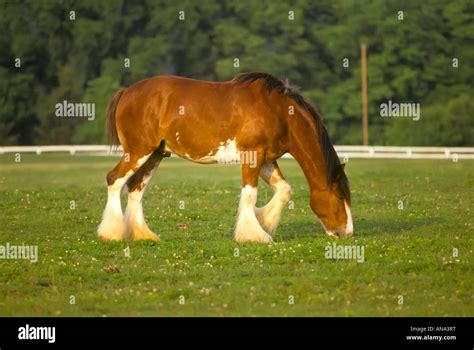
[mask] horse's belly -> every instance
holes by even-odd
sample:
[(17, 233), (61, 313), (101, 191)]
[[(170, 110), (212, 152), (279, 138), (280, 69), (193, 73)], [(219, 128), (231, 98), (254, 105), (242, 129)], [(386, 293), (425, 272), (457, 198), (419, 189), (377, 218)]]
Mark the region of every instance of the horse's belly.
[(183, 149), (183, 147), (174, 147), (167, 144), (165, 146), (165, 150), (174, 154), (180, 157), (197, 163), (204, 164), (235, 164), (240, 162), (241, 156), (240, 152), (237, 148), (235, 140), (227, 140), (211, 148), (207, 154), (203, 155), (199, 155), (193, 154), (192, 150)]

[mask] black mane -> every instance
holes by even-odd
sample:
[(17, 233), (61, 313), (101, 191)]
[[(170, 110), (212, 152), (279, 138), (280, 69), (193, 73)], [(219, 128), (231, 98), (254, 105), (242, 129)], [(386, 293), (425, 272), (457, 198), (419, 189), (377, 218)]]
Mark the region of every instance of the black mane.
[(289, 85), (288, 81), (284, 82), (270, 74), (261, 72), (250, 72), (248, 73), (242, 73), (236, 76), (233, 80), (239, 83), (251, 83), (257, 80), (263, 80), (266, 88), (268, 92), (275, 90), (282, 95), (288, 96), (292, 98), (301, 106), (307, 110), (314, 119), (318, 130), (318, 139), (323, 153), (325, 157), (326, 171), (327, 180), (329, 185), (338, 179), (339, 187), (342, 196), (350, 203), (350, 192), (348, 179), (343, 170), (338, 156), (331, 142), (321, 116), (317, 109), (294, 88)]

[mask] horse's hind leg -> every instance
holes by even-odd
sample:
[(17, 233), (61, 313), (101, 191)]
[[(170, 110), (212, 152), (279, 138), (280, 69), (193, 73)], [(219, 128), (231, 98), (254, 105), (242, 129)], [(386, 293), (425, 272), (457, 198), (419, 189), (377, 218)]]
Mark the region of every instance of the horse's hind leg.
[(137, 240), (142, 239), (148, 239), (158, 241), (159, 237), (149, 229), (145, 221), (143, 212), (142, 201), (144, 193), (160, 162), (165, 155), (160, 150), (156, 150), (150, 157), (144, 165), (138, 170), (134, 176), (130, 178), (127, 184), (129, 192), (128, 195), (128, 201), (125, 214), (126, 236), (129, 239)]
[(284, 207), (289, 202), (291, 191), (291, 187), (283, 176), (276, 161), (263, 165), (259, 176), (272, 187), (274, 191), (274, 194), (272, 198), (264, 207), (256, 208), (256, 216), (264, 230), (271, 234), (276, 230), (279, 222), (281, 213)]
[(234, 232), (234, 238), (238, 243), (248, 242), (271, 243), (273, 242), (272, 237), (262, 229), (255, 214), (255, 206), (257, 199), (258, 179), (261, 167), (263, 157), (261, 155), (257, 157), (257, 162), (256, 166), (252, 168), (249, 164), (242, 164), (242, 174), (243, 186), (241, 192), (237, 221)]
[(145, 155), (137, 155), (128, 153), (124, 153), (123, 157), (113, 170), (107, 174), (108, 194), (107, 203), (102, 218), (102, 220), (98, 228), (98, 237), (103, 240), (121, 240), (125, 238), (125, 228), (120, 199), (120, 195), (123, 187), (138, 169), (147, 161), (151, 154)]

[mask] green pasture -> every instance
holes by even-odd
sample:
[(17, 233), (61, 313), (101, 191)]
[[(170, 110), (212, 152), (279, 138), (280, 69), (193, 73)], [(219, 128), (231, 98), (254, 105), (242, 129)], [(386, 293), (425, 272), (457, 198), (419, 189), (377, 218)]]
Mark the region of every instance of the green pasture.
[[(426, 160), (382, 160), (350, 159), (346, 167), (352, 189), (355, 234), (353, 238), (336, 240), (326, 235), (309, 206), (308, 188), (301, 170), (294, 160), (280, 160), (280, 167), (293, 189), (291, 208), (285, 208), (273, 245), (237, 244), (231, 239), (240, 191), (240, 171), (237, 165), (198, 165), (175, 158), (163, 160), (145, 196), (144, 210), (150, 228), (161, 236), (161, 242), (128, 241), (107, 243), (98, 241), (95, 233), (106, 199), (105, 175), (117, 161), (115, 157), (57, 154), (23, 154), (17, 163), (13, 154), (0, 155), (0, 245), (37, 245), (38, 261), (33, 263), (25, 259), (0, 259), (0, 316), (474, 316), (474, 227), (473, 216), (474, 161)], [(364, 262), (352, 259), (326, 259), (325, 250), (332, 244), (364, 247)], [(261, 181), (259, 205), (271, 199), (272, 190)]]

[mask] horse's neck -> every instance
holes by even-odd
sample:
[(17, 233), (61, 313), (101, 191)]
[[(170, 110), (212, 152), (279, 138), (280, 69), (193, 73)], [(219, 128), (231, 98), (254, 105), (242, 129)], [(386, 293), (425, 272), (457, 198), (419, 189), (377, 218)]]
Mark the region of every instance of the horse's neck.
[(326, 169), (324, 157), (316, 132), (313, 128), (305, 125), (301, 119), (291, 122), (289, 126), (290, 140), (290, 152), (297, 161), (301, 167), (310, 186), (311, 190), (324, 190), (328, 187), (325, 169)]

